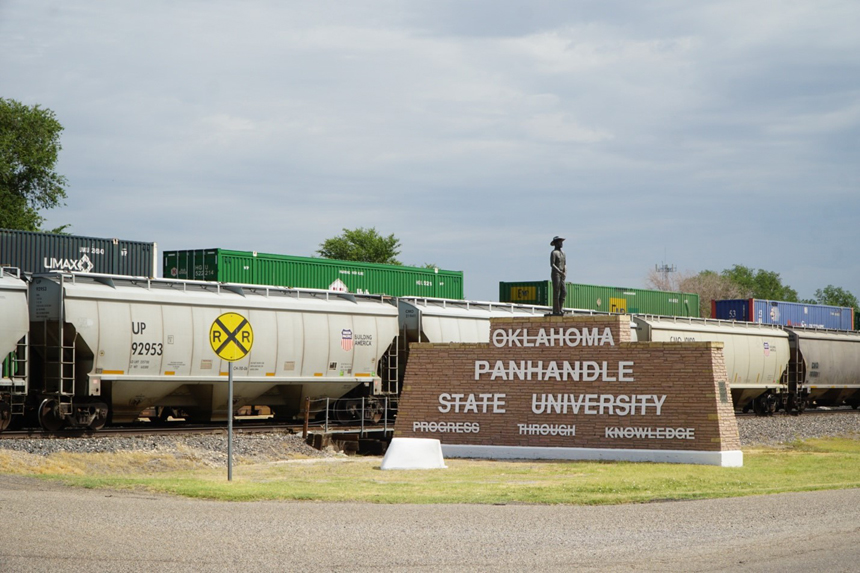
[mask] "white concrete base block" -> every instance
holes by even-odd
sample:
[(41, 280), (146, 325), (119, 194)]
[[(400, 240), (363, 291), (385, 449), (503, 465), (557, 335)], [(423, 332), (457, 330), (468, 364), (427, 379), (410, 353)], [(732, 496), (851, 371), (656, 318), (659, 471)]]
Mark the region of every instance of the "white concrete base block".
[(443, 456), (459, 458), (511, 459), (585, 460), (590, 461), (622, 461), (713, 465), (725, 467), (743, 467), (743, 452), (739, 450), (729, 451), (644, 450), (597, 448), (528, 447), (506, 446), (451, 445), (442, 445)]
[(413, 438), (393, 438), (382, 461), (381, 470), (446, 469), (444, 462), (441, 444), (438, 439)]

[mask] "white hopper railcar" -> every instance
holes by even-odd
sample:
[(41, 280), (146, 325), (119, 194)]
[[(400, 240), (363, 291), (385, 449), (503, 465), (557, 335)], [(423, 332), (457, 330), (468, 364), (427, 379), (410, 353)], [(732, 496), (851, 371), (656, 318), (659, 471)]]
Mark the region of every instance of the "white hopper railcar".
[(785, 327), (788, 332), (791, 349), (791, 359), (789, 365), (789, 383), (802, 398), (801, 409), (806, 404), (832, 407), (847, 404), (857, 408), (860, 404), (860, 332)]
[(681, 317), (634, 315), (633, 320), (637, 328), (638, 341), (663, 342), (683, 342), (706, 341), (722, 342), (726, 369), (734, 407), (746, 410), (752, 407), (757, 414), (772, 413), (781, 400), (787, 406), (790, 398), (786, 371), (789, 360), (789, 337), (787, 332), (778, 326), (753, 323)]
[(18, 269), (0, 268), (0, 431), (6, 429), (12, 420), (13, 416), (23, 414), (27, 392), (27, 368), (28, 348), (25, 340), (29, 329), (27, 298), (27, 284), (20, 276)]
[(548, 307), (500, 303), (413, 297), (400, 297), (399, 303), (401, 334), (409, 342), (453, 343), (490, 343), (490, 318), (518, 316), (543, 316), (552, 310)]
[[(519, 304), (417, 297), (400, 297), (399, 301), (401, 334), (410, 342), (455, 343), (490, 343), (490, 319), (510, 317), (547, 317), (552, 311), (552, 307), (544, 306)], [(564, 313), (569, 316), (586, 316), (611, 314), (607, 312), (566, 308)]]
[[(38, 384), (40, 404), (38, 414), (41, 425), (52, 431), (67, 424), (99, 428), (109, 419), (117, 423), (133, 421), (145, 409), (156, 407), (163, 412), (182, 412), (187, 419), (204, 421), (228, 418), (227, 373), (232, 363), (234, 378), (234, 412), (245, 405), (269, 406), (281, 418), (297, 415), (306, 398), (343, 396), (358, 386), (382, 387), (377, 364), (397, 334), (397, 308), (387, 297), (302, 289), (84, 274), (34, 275), (30, 290), (30, 311), (33, 364), (31, 386)], [(233, 363), (219, 359), (209, 344), (209, 333), (214, 321), (225, 312), (234, 312), (246, 317), (254, 331), (253, 347), (246, 357)]]

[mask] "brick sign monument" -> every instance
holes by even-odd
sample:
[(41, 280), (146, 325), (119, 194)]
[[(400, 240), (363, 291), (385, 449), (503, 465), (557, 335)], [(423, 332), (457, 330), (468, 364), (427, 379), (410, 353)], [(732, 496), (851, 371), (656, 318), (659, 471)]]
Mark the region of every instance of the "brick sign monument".
[(562, 459), (646, 461), (741, 466), (743, 459), (720, 342), (633, 342), (629, 316), (620, 315), (596, 316), (536, 317), (491, 319), (489, 343), (432, 344), (422, 343), (411, 345), (395, 432), (396, 437), (439, 438), (445, 456), (502, 459)]

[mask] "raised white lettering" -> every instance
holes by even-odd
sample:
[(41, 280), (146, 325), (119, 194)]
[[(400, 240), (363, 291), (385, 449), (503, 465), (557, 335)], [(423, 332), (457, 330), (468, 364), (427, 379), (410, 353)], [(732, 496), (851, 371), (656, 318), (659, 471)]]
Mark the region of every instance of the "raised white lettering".
[(575, 436), (575, 425), (540, 424), (518, 424), (519, 435), (564, 436)]
[(441, 393), (438, 398), (439, 405), (437, 408), (440, 413), (485, 413), (502, 414), (506, 412), (506, 394), (493, 394), (489, 393), (481, 394), (461, 394)]
[(600, 328), (570, 328), (566, 330), (562, 328), (539, 329), (536, 334), (531, 334), (528, 329), (497, 329), (492, 332), (491, 337), (492, 344), (496, 347), (545, 347), (566, 346), (570, 347), (583, 346), (594, 346), (615, 345), (611, 329), (606, 326), (601, 333)]
[(474, 380), (480, 380), (488, 375), (491, 381), (555, 381), (592, 382), (596, 381), (613, 382), (631, 382), (635, 381), (633, 374), (633, 361), (620, 361), (615, 365), (611, 367), (608, 361), (563, 361), (499, 360), (492, 362), (484, 360), (477, 360), (474, 364)]
[(605, 427), (605, 437), (609, 439), (674, 439), (695, 440), (695, 428), (637, 427)]
[(480, 429), (480, 424), (476, 422), (435, 422), (417, 421), (413, 423), (413, 432), (453, 433), (479, 433)]
[(658, 416), (662, 415), (662, 408), (667, 395), (640, 394), (626, 395), (600, 394), (533, 394), (531, 411), (535, 414), (579, 415), (581, 410), (583, 415), (613, 415), (618, 417), (652, 414)]

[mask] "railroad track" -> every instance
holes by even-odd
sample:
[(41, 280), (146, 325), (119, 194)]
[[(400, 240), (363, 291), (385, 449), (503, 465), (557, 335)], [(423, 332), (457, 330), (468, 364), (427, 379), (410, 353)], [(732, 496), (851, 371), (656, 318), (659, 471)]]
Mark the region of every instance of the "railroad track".
[[(185, 424), (181, 422), (172, 423), (154, 425), (145, 422), (127, 426), (109, 426), (97, 431), (86, 429), (68, 429), (52, 432), (36, 428), (0, 432), (0, 440), (11, 439), (60, 439), (114, 437), (132, 437), (207, 434), (226, 434), (228, 430), (227, 423), (199, 424)], [(235, 434), (259, 434), (283, 432), (297, 434), (301, 434), (303, 430), (302, 424), (273, 423), (262, 420), (240, 420), (235, 420), (233, 429)], [(393, 431), (393, 423), (359, 426), (325, 424), (320, 422), (309, 423), (308, 429), (312, 433), (325, 432), (331, 434), (366, 434), (374, 436)], [(860, 415), (860, 411), (849, 407), (827, 408), (806, 409), (801, 417), (813, 417), (831, 415)], [(737, 418), (756, 418), (755, 414), (751, 412), (746, 413), (736, 412)], [(773, 418), (789, 415), (781, 411), (769, 417)]]
[[(844, 407), (832, 408), (806, 408), (800, 416), (840, 415), (855, 414), (860, 414), (860, 411), (857, 410), (849, 406), (842, 406)], [(741, 413), (743, 412), (736, 412), (736, 417), (740, 418), (757, 417), (753, 412)], [(792, 415), (783, 411), (779, 411), (769, 417)]]
[[(86, 429), (68, 429), (51, 432), (36, 428), (0, 432), (0, 440), (9, 439), (61, 439), (115, 437), (128, 437), (207, 434), (225, 434), (229, 431), (226, 421), (225, 423), (188, 425), (182, 423), (162, 425), (141, 424), (126, 426), (109, 426), (97, 431)], [(282, 432), (299, 434), (303, 432), (303, 424), (264, 423), (249, 421), (234, 422), (233, 431), (238, 434), (257, 434)], [(322, 431), (333, 434), (356, 434), (364, 432), (375, 434), (393, 430), (393, 424), (388, 424), (387, 429), (382, 426), (350, 426), (342, 425), (325, 427), (323, 423), (312, 423), (307, 427), (311, 433)]]

